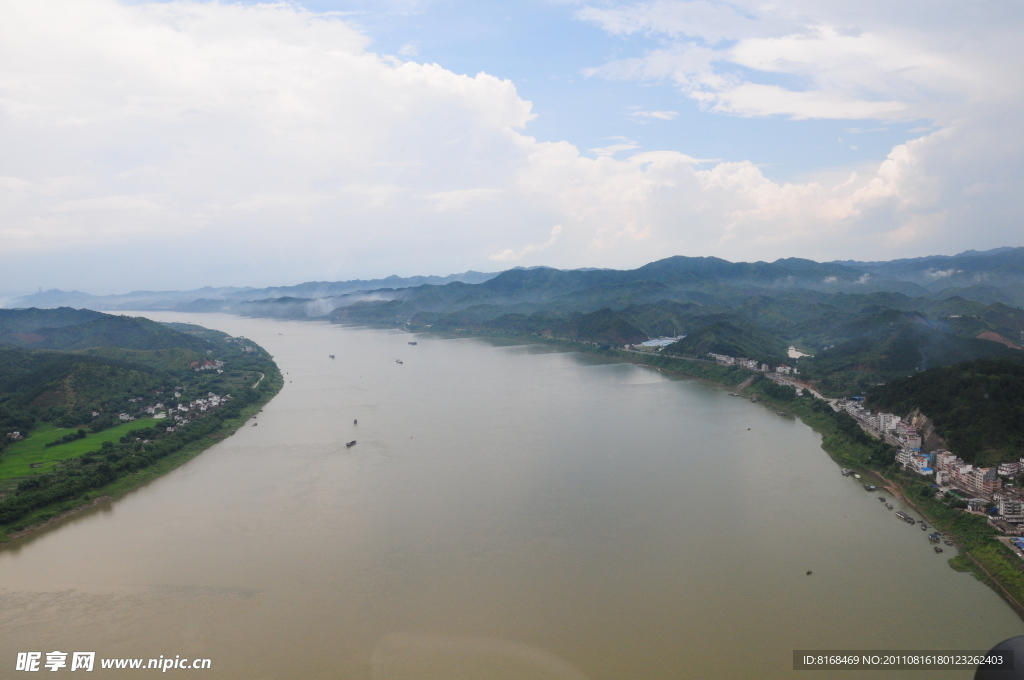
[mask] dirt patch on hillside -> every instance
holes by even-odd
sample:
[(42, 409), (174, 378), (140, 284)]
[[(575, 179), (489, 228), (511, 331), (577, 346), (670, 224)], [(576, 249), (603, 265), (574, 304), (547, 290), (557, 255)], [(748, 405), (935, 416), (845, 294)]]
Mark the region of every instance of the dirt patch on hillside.
[(976, 338), (986, 340), (997, 342), (1006, 346), (1012, 349), (1021, 350), (1021, 346), (1014, 343), (998, 333), (990, 331), (980, 333)]

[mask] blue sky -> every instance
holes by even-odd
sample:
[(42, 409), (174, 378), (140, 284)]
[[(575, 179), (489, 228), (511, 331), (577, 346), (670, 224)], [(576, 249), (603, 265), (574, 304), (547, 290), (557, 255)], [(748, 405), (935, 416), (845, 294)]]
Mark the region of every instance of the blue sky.
[[(526, 0), (522, 2), (439, 2), (372, 10), (360, 2), (307, 2), (311, 9), (348, 12), (373, 40), (373, 49), (394, 55), (412, 47), (417, 60), (435, 62), (457, 73), (473, 75), (481, 71), (513, 81), (520, 96), (532, 102), (536, 117), (526, 131), (543, 141), (567, 140), (585, 152), (619, 143), (633, 143), (641, 150), (671, 149), (702, 159), (751, 160), (777, 181), (797, 181), (813, 170), (882, 161), (894, 146), (916, 136), (908, 130), (929, 126), (931, 121), (899, 121), (867, 126), (862, 120), (796, 120), (781, 115), (755, 118), (706, 112), (665, 79), (641, 83), (585, 74), (587, 70), (612, 60), (641, 56), (661, 41), (643, 35), (610, 35), (591, 23), (577, 19), (575, 4)], [(671, 121), (635, 114), (644, 111), (675, 112)], [(784, 79), (761, 77), (770, 82)]]
[(257, 3), (115, 0), (0, 1), (6, 19), (0, 26), (0, 197), (0, 297), (52, 286), (102, 292), (215, 285), (266, 285), (540, 265), (630, 267), (679, 253), (751, 260), (796, 256), (818, 259), (885, 259), (1024, 244), (1021, 224), (1024, 139), (1019, 125), (1024, 89), (1019, 73), (1024, 9), (1008, 2), (883, 2), (712, 0), (460, 2), (454, 1)]

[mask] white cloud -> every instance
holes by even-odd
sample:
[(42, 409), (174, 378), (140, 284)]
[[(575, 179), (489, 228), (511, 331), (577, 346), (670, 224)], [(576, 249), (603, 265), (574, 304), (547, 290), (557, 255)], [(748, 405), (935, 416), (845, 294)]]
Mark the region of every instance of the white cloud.
[(637, 118), (650, 118), (668, 121), (673, 120), (679, 115), (677, 111), (669, 110), (655, 110), (653, 111), (637, 110), (629, 113), (629, 116)]
[(506, 249), (498, 253), (490, 255), (489, 259), (496, 262), (509, 262), (518, 261), (527, 255), (545, 250), (553, 246), (556, 242), (563, 229), (561, 225), (556, 225), (551, 230), (549, 239), (545, 242), (538, 244), (531, 244), (517, 251), (510, 249)]
[(924, 273), (927, 278), (936, 279), (947, 278), (957, 273), (962, 273), (963, 270), (949, 269), (947, 270), (928, 270)]
[(893, 5), (798, 1), (781, 5), (742, 0), (729, 4), (696, 0), (662, 0), (583, 8), (576, 16), (613, 34), (644, 34), (661, 40), (641, 57), (616, 60), (586, 72), (592, 75), (641, 79), (672, 79), (684, 93), (716, 111), (746, 116), (783, 115), (795, 118), (829, 118), (894, 120), (932, 118), (948, 122), (966, 107), (982, 102), (1018, 101), (1022, 91), (1012, 65), (1021, 58), (1017, 37), (1024, 24), (1022, 13), (991, 2), (962, 4), (936, 14), (932, 5), (919, 1)]
[[(0, 264), (5, 286), (64, 286), (94, 290), (214, 284), (274, 284), (317, 279), (460, 271), (507, 262), (561, 266), (631, 266), (678, 253), (754, 260), (793, 255), (830, 258), (895, 256), (1006, 244), (1007, 225), (1018, 224), (1021, 134), (1012, 126), (963, 117), (895, 148), (882, 163), (819, 173), (800, 182), (773, 183), (751, 162), (707, 162), (668, 150), (639, 152), (636, 141), (616, 138), (589, 158), (568, 142), (541, 142), (527, 135), (533, 112), (511, 82), (482, 73), (471, 76), (375, 53), (364, 35), (339, 15), (319, 14), (294, 6), (178, 2), (128, 5), (109, 0), (58, 0), (30, 3), (0, 1), (0, 138), (4, 139), (4, 177), (0, 177)], [(622, 18), (618, 30), (701, 38), (604, 69), (635, 77), (672, 79), (715, 110), (828, 116), (843, 108), (882, 118), (898, 114), (887, 101), (917, 112), (920, 103), (893, 85), (911, 76), (896, 74), (871, 91), (886, 97), (860, 97), (854, 84), (866, 78), (849, 56), (828, 61), (827, 49), (796, 43), (885, 34), (804, 30), (795, 19), (762, 20), (754, 10), (704, 3), (670, 32), (650, 14)], [(723, 55), (754, 68), (803, 75), (820, 85), (803, 93), (717, 71)], [(842, 53), (904, 69), (910, 49), (874, 59), (852, 44)], [(834, 75), (813, 75), (810, 59), (834, 63)], [(674, 112), (636, 110), (635, 117), (668, 120)], [(985, 119), (1016, 121), (1007, 104)], [(1015, 84), (1004, 84), (986, 99), (1010, 96)]]
[(602, 147), (591, 149), (594, 154), (601, 157), (613, 157), (620, 152), (633, 150), (640, 147), (635, 141), (620, 137), (608, 138), (618, 142)]

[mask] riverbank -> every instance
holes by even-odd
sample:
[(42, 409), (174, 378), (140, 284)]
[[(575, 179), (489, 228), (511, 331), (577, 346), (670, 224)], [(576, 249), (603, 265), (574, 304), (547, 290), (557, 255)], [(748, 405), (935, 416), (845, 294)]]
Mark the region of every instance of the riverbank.
[(72, 498), (58, 501), (36, 509), (16, 521), (0, 525), (0, 544), (33, 535), (53, 526), (62, 520), (105, 500), (114, 501), (181, 466), (215, 444), (227, 438), (263, 408), (282, 389), (284, 382), (279, 369), (262, 376), (250, 402), (238, 408), (235, 414), (225, 417), (215, 412), (198, 421), (195, 426), (203, 426), (206, 418), (219, 418), (219, 424), (214, 428), (146, 466), (117, 478), (105, 485), (91, 489)]
[[(984, 518), (950, 507), (930, 494), (934, 491), (924, 480), (896, 470), (892, 463), (891, 453), (881, 451), (886, 445), (870, 438), (851, 418), (845, 423), (840, 423), (842, 414), (836, 413), (821, 400), (807, 396), (789, 401), (781, 401), (757, 386), (741, 386), (730, 381), (718, 384), (738, 390), (744, 396), (756, 395), (760, 401), (771, 408), (790, 413), (823, 436), (821, 448), (839, 465), (857, 470), (869, 476), (876, 484), (915, 509), (922, 517), (954, 543), (959, 552), (947, 562), (956, 571), (968, 571), (999, 594), (1024, 621), (1024, 562), (996, 537), (997, 533)], [(708, 379), (708, 371), (698, 369), (692, 373), (700, 373), (702, 378)], [(683, 370), (680, 375), (692, 375), (690, 371)]]
[(793, 415), (822, 436), (821, 448), (840, 466), (857, 470), (908, 504), (956, 545), (959, 554), (947, 561), (952, 569), (963, 572), (968, 571), (998, 594), (1024, 621), (1024, 562), (996, 538), (997, 533), (983, 518), (950, 507), (930, 496), (931, 488), (924, 480), (901, 472), (895, 467), (891, 447), (869, 436), (847, 414), (835, 412), (827, 402), (806, 394), (789, 400), (777, 398), (777, 384), (760, 380), (748, 370), (700, 360), (599, 347), (588, 343), (532, 336), (514, 336), (506, 334), (456, 333), (444, 337), (486, 337), (555, 346), (563, 349), (599, 355), (619, 361), (652, 367), (667, 374), (699, 379), (729, 389), (746, 398), (754, 396), (768, 408)]

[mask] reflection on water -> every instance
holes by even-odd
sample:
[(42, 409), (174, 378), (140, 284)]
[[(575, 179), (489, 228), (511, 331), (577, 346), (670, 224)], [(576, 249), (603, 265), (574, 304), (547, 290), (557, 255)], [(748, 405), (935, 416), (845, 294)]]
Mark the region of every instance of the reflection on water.
[(106, 508), (69, 519), (56, 529), (0, 550), (0, 663), (12, 663), (16, 651), (93, 650), (101, 657), (210, 657), (210, 678), (649, 678), (828, 677), (791, 670), (793, 649), (984, 649), (1024, 627), (995, 594), (933, 553), (925, 535), (902, 522), (827, 459), (809, 428), (710, 385), (668, 379), (656, 371), (538, 347), (420, 336), (415, 347), (399, 332), (211, 315), (153, 314), (156, 319), (191, 321), (255, 339), (271, 351), (291, 381), (258, 418), (259, 428), (244, 428), (181, 468)]

